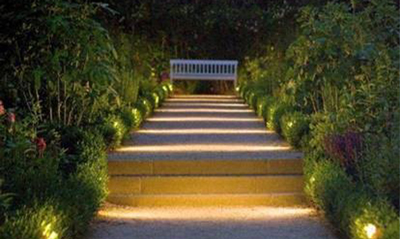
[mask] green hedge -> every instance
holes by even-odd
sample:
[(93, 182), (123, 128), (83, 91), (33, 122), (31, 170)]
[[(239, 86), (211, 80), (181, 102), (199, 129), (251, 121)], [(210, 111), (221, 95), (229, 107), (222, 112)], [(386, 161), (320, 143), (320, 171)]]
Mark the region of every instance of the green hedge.
[(343, 234), (355, 239), (385, 238), (390, 239), (399, 238), (399, 219), (395, 209), (385, 199), (372, 197), (365, 189), (363, 184), (355, 183), (349, 178), (344, 170), (337, 163), (324, 159), (317, 159), (310, 153), (305, 160), (305, 174), (306, 182), (305, 191), (315, 206), (324, 211), (327, 217), (339, 230)]
[(151, 94), (153, 99), (160, 98), (159, 104), (144, 107), (144, 112), (138, 108), (126, 107), (105, 113), (105, 117), (84, 128), (73, 126), (58, 126), (50, 125), (42, 127), (41, 131), (48, 145), (41, 157), (34, 140), (29, 140), (30, 135), (36, 135), (36, 130), (28, 127), (25, 123), (17, 122), (12, 124), (8, 123), (6, 117), (0, 115), (0, 132), (3, 133), (0, 139), (7, 143), (7, 151), (0, 147), (0, 154), (3, 158), (0, 162), (0, 168), (2, 175), (0, 182), (5, 179), (0, 191), (0, 238), (37, 239), (64, 239), (81, 238), (107, 196), (107, 185), (108, 179), (106, 153), (107, 149), (118, 147), (126, 135), (133, 129), (137, 128), (145, 118), (151, 114), (153, 109), (163, 101), (172, 91), (170, 84), (164, 84), (155, 88)]
[[(322, 211), (343, 236), (354, 239), (394, 239), (399, 238), (399, 217), (397, 211), (393, 206), (398, 202), (398, 193), (399, 189), (398, 180), (399, 175), (397, 158), (393, 154), (396, 150), (379, 146), (371, 147), (371, 145), (386, 145), (386, 147), (396, 147), (391, 141), (381, 144), (373, 143), (372, 138), (376, 138), (382, 141), (386, 137), (369, 137), (368, 148), (364, 148), (364, 152), (358, 165), (359, 175), (349, 175), (339, 161), (329, 158), (324, 151), (324, 140), (326, 136), (341, 129), (339, 126), (340, 122), (334, 122), (335, 117), (327, 117), (317, 113), (313, 117), (293, 110), (293, 108), (269, 96), (262, 96), (257, 98), (257, 115), (263, 115), (268, 128), (273, 129), (278, 132), (293, 146), (306, 150), (304, 162), (305, 192), (313, 205)], [(244, 84), (238, 87), (238, 92), (250, 106), (256, 94), (248, 84)]]
[(309, 133), (310, 117), (300, 112), (290, 112), (288, 113), (283, 115), (280, 121), (281, 128), (282, 130), (282, 134), (287, 141), (293, 146), (296, 148), (300, 148), (302, 140), (306, 140), (307, 134)]

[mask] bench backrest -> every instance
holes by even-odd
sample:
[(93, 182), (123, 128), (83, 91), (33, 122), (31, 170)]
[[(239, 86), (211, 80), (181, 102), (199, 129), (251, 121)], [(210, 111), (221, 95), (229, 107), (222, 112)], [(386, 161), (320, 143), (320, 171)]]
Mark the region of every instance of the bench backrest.
[(174, 59), (170, 61), (170, 74), (171, 84), (175, 79), (196, 80), (229, 80), (234, 81), (236, 87), (237, 75), (237, 71), (238, 61), (226, 60), (188, 60)]

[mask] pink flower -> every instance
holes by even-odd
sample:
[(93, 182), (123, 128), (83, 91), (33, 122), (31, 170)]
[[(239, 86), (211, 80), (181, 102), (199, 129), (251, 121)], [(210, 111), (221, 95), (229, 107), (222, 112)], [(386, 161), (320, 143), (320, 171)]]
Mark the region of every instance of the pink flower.
[(39, 154), (39, 156), (42, 157), (47, 145), (46, 144), (45, 139), (40, 137), (38, 139), (37, 137), (35, 141)]
[(5, 114), (6, 112), (6, 110), (5, 109), (2, 101), (0, 101), (0, 116)]
[(16, 118), (15, 114), (10, 112), (9, 114), (8, 112), (8, 121), (11, 123), (15, 123)]

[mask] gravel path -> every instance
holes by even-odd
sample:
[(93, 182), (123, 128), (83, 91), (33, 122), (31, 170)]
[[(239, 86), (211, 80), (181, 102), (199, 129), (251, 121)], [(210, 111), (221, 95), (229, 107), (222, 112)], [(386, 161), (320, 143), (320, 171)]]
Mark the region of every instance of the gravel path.
[(281, 208), (261, 207), (235, 208), (133, 208), (108, 205), (100, 213), (93, 226), (88, 239), (335, 239), (329, 228), (316, 213), (313, 209), (305, 208)]

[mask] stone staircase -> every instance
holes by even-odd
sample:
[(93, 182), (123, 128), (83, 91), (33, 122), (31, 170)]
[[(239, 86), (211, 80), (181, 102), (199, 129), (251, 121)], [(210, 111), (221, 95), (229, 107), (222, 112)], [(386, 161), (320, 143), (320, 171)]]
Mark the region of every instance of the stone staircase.
[(109, 172), (110, 176), (108, 201), (115, 204), (146, 207), (159, 206), (301, 206), (306, 204), (303, 193), (302, 154), (293, 150), (276, 134), (265, 129), (262, 119), (257, 118), (253, 112), (239, 99), (234, 96), (213, 96), (195, 95), (193, 96), (176, 96), (167, 100), (165, 104), (144, 124), (141, 130), (132, 133), (131, 138), (119, 149), (109, 154)]

